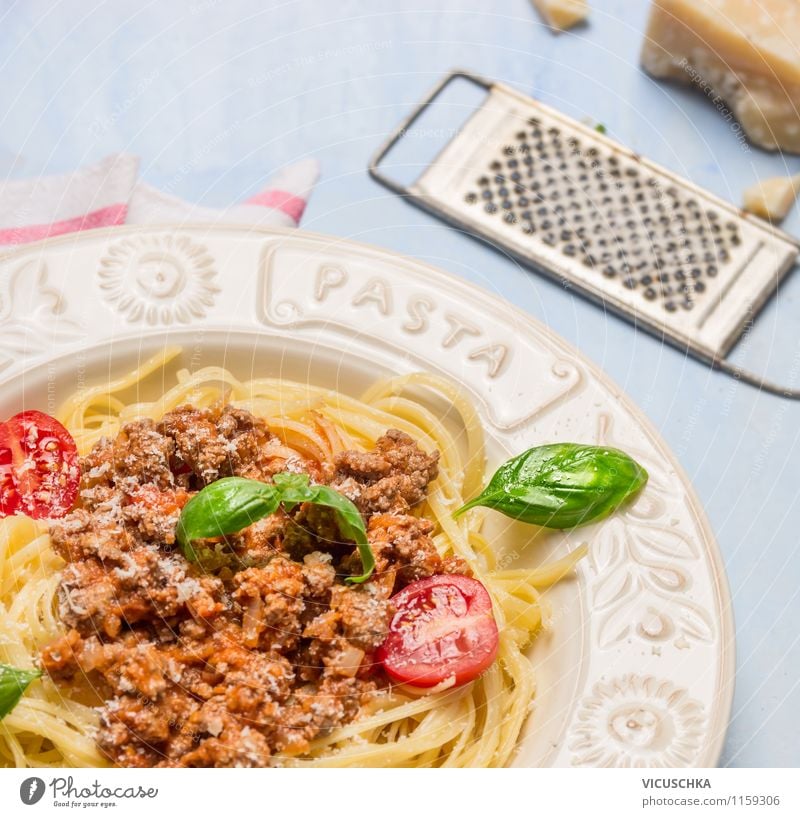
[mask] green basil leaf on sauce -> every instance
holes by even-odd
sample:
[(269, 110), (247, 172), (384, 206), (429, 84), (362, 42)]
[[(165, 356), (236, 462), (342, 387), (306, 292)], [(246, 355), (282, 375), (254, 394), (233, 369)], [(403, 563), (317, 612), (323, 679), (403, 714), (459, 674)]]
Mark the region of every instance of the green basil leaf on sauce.
[(12, 711), (31, 682), (42, 675), (41, 670), (30, 670), (20, 669), (4, 664), (0, 664), (0, 721)]
[(176, 537), (187, 559), (194, 562), (199, 558), (191, 542), (197, 539), (217, 537), (238, 532), (262, 518), (275, 512), (281, 504), (288, 511), (300, 503), (307, 502), (333, 508), (342, 538), (355, 542), (362, 562), (363, 571), (360, 576), (348, 577), (347, 582), (361, 583), (367, 580), (374, 570), (374, 555), (368, 542), (363, 519), (357, 507), (342, 494), (325, 485), (310, 485), (308, 475), (285, 472), (274, 475), (273, 484), (237, 477), (227, 477), (206, 486), (187, 503), (178, 522)]
[(279, 489), (282, 503), (285, 509), (289, 511), (297, 504), (308, 501), (313, 501), (314, 495), (314, 489), (319, 486), (310, 487), (308, 475), (288, 472), (277, 473), (273, 478), (274, 485)]
[(360, 511), (348, 498), (328, 486), (314, 486), (315, 496), (312, 502), (329, 507), (335, 511), (340, 532), (344, 538), (355, 542), (362, 562), (362, 575), (349, 577), (345, 580), (350, 583), (363, 583), (369, 579), (375, 567), (374, 554), (368, 542), (365, 526)]
[(275, 486), (258, 481), (237, 477), (226, 477), (212, 483), (201, 490), (184, 506), (176, 530), (176, 538), (188, 560), (197, 561), (199, 556), (192, 545), (193, 540), (219, 537), (238, 532), (277, 510), (280, 502), (280, 494)]
[(483, 492), (455, 512), (455, 517), (476, 506), (483, 506), (499, 511), (512, 518), (540, 526), (561, 529), (574, 527), (603, 519), (612, 513), (624, 502), (642, 489), (648, 478), (646, 470), (624, 452), (616, 449), (571, 443), (559, 443), (533, 448), (509, 460), (498, 469)]

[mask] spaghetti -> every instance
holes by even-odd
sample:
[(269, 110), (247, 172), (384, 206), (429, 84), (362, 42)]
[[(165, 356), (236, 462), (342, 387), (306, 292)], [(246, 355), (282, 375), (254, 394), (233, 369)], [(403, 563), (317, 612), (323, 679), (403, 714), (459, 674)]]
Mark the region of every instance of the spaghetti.
[[(170, 347), (121, 378), (74, 393), (57, 415), (72, 434), (83, 456), (103, 437), (114, 437), (125, 423), (142, 418), (158, 419), (181, 404), (204, 408), (223, 400), (264, 420), (281, 441), (283, 453), (328, 463), (344, 449), (368, 450), (389, 427), (410, 434), (424, 450), (440, 450), (439, 476), (431, 485), (420, 513), (435, 523), (433, 542), (441, 556), (461, 556), (490, 593), (500, 637), (497, 660), (477, 680), (459, 687), (424, 689), (392, 685), (363, 706), (357, 719), (312, 741), (309, 752), (299, 757), (273, 756), (274, 765), (315, 766), (504, 766), (511, 760), (535, 693), (534, 673), (524, 651), (548, 620), (549, 610), (541, 591), (567, 575), (586, 551), (583, 545), (561, 560), (538, 569), (499, 570), (493, 549), (481, 532), (484, 512), (475, 510), (455, 521), (451, 513), (483, 485), (485, 463), (483, 433), (477, 412), (461, 392), (444, 379), (420, 373), (378, 381), (359, 399), (305, 384), (269, 378), (241, 381), (224, 368), (210, 367), (194, 372), (179, 370), (176, 382), (152, 402), (127, 402), (124, 398), (148, 379), (161, 374), (181, 350)], [(51, 548), (47, 526), (21, 516), (0, 520), (0, 663), (32, 668), (41, 649), (64, 632), (55, 610), (62, 560)], [(30, 687), (14, 710), (0, 722), (0, 764), (10, 766), (100, 766), (108, 764), (94, 744), (101, 698), (85, 678), (58, 685), (46, 677)], [(448, 410), (437, 414), (417, 394), (435, 394)], [(450, 430), (455, 418), (459, 432)]]

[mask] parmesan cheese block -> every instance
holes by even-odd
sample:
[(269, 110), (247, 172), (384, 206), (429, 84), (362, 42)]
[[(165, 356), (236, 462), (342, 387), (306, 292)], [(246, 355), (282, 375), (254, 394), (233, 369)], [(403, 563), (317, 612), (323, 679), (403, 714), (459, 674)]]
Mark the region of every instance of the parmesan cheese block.
[(655, 77), (675, 79), (694, 84), (713, 101), (724, 115), (736, 118), (750, 140), (761, 147), (800, 152), (800, 2), (796, 0), (654, 0), (641, 56), (643, 67)]
[(534, 5), (545, 20), (551, 27), (559, 31), (567, 29), (586, 19), (589, 12), (587, 0), (533, 0)]
[(800, 191), (800, 175), (793, 177), (777, 177), (763, 180), (745, 190), (743, 200), (743, 206), (745, 210), (773, 222), (778, 222), (784, 219), (793, 205)]

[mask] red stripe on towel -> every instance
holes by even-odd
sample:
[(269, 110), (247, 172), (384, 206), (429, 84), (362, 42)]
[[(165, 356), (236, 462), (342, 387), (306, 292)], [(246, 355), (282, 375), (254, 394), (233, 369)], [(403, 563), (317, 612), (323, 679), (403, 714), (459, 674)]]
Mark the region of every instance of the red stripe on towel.
[(124, 224), (127, 212), (127, 204), (114, 204), (91, 212), (84, 215), (47, 224), (30, 225), (4, 229), (0, 229), (0, 245), (10, 245), (21, 244), (78, 231), (102, 227)]
[(280, 210), (290, 217), (296, 222), (300, 221), (306, 205), (306, 200), (302, 198), (285, 191), (271, 189), (255, 195), (244, 202), (246, 204), (263, 206)]

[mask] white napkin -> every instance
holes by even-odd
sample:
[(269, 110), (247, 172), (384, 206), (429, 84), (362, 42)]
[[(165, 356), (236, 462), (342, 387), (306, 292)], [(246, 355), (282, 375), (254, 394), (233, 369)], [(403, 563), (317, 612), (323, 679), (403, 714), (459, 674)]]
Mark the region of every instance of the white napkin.
[(125, 224), (143, 224), (165, 222), (237, 223), (258, 226), (297, 227), (319, 173), (318, 161), (306, 159), (289, 166), (274, 175), (261, 192), (243, 202), (221, 209), (197, 206), (142, 182), (138, 177), (139, 158), (126, 154), (116, 154), (69, 174), (0, 183), (0, 246), (20, 244), (81, 230)]

